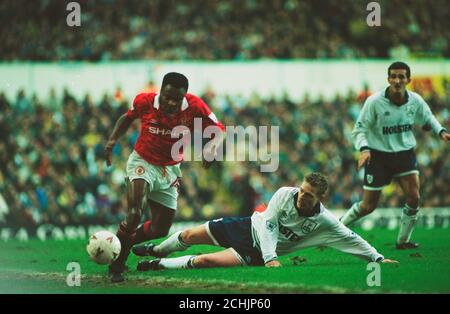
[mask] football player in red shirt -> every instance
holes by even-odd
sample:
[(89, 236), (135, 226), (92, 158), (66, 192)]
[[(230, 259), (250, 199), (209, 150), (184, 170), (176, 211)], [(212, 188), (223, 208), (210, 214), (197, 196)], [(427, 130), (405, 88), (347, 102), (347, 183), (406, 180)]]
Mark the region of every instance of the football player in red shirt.
[[(142, 93), (137, 95), (130, 109), (118, 119), (105, 148), (105, 157), (108, 167), (112, 161), (112, 150), (117, 141), (128, 129), (135, 119), (141, 119), (140, 134), (127, 163), (127, 196), (128, 204), (126, 220), (121, 223), (117, 232), (122, 247), (119, 257), (108, 267), (112, 282), (123, 282), (127, 258), (133, 245), (141, 242), (166, 236), (172, 224), (177, 206), (178, 191), (181, 175), (180, 164), (183, 159), (183, 154), (181, 150), (173, 156), (172, 147), (180, 138), (172, 137), (174, 127), (183, 126), (193, 133), (194, 125), (194, 119), (201, 118), (202, 131), (209, 126), (218, 128), (218, 132), (213, 133), (221, 136), (214, 136), (209, 154), (215, 154), (217, 147), (222, 143), (224, 127), (218, 120), (201, 98), (188, 93), (188, 79), (180, 73), (171, 72), (164, 76), (160, 93)], [(139, 226), (145, 205), (150, 205), (152, 219)], [(211, 163), (204, 159), (203, 164), (206, 169)]]

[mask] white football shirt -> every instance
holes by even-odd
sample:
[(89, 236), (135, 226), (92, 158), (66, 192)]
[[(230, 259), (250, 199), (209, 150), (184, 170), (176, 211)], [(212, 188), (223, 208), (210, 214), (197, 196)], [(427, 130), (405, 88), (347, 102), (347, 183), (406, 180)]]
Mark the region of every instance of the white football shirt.
[(368, 261), (375, 261), (385, 258), (380, 254), (374, 248), (358, 235), (345, 226), (338, 220), (320, 203), (320, 212), (311, 217), (305, 217), (299, 216), (295, 204), (295, 194), (299, 192), (299, 188), (291, 187), (282, 187), (273, 195), (265, 211), (261, 213), (256, 211), (251, 217), (252, 225), (252, 233), (255, 244), (261, 251), (265, 262), (275, 259), (279, 256), (309, 247), (321, 245), (328, 246), (353, 255), (364, 258)]
[(419, 94), (411, 91), (406, 91), (407, 95), (407, 102), (400, 106), (393, 104), (387, 96), (387, 89), (376, 93), (367, 98), (354, 127), (352, 133), (355, 148), (359, 150), (364, 147), (368, 147), (379, 151), (388, 152), (398, 152), (413, 149), (416, 145), (416, 140), (413, 133), (413, 127), (416, 123), (422, 126), (428, 123), (434, 132), (438, 134), (445, 129), (436, 119), (432, 113), (428, 105)]

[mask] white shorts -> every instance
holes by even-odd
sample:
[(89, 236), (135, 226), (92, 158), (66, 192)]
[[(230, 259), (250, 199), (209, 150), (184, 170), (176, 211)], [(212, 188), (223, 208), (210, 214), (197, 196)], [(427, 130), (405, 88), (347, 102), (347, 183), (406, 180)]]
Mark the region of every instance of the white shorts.
[(149, 163), (142, 158), (137, 152), (133, 150), (128, 159), (126, 169), (127, 178), (130, 182), (136, 179), (144, 179), (148, 184), (148, 190), (145, 191), (147, 198), (158, 203), (175, 210), (177, 209), (177, 200), (179, 192), (178, 191), (182, 175), (180, 167), (180, 164), (169, 166), (156, 166)]

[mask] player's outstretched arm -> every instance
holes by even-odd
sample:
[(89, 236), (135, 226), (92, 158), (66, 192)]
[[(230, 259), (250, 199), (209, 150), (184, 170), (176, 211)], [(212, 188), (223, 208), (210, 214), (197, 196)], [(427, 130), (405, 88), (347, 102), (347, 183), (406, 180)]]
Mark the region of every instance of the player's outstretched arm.
[(382, 262), (385, 260), (384, 256), (377, 252), (377, 250), (373, 247), (365, 240), (357, 234), (336, 220), (334, 219), (330, 219), (330, 224), (327, 231), (323, 235), (324, 245), (334, 248), (338, 250), (364, 259), (370, 262)]
[(112, 150), (116, 143), (119, 138), (127, 131), (134, 119), (130, 118), (125, 114), (118, 119), (112, 132), (105, 146), (105, 159), (107, 166), (110, 166), (112, 162)]

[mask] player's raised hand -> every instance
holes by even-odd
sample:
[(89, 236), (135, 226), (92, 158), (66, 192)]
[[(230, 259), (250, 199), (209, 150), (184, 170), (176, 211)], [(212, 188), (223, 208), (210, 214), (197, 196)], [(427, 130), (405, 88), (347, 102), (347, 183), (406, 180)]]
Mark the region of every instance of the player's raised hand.
[(265, 267), (281, 267), (282, 265), (279, 261), (275, 260), (274, 260), (267, 262), (265, 265)]
[(400, 263), (396, 260), (387, 259), (383, 259), (382, 262), (382, 263), (393, 264), (398, 264)]
[(109, 139), (105, 147), (105, 160), (108, 167), (112, 164), (112, 150), (116, 143), (116, 142), (117, 141)]
[(358, 170), (360, 170), (362, 166), (364, 166), (365, 163), (370, 163), (370, 161), (371, 155), (369, 150), (368, 150), (361, 152), (358, 162), (357, 169)]
[(445, 131), (441, 132), (440, 136), (442, 140), (446, 143), (448, 143), (450, 140), (450, 133), (446, 132), (448, 131)]

